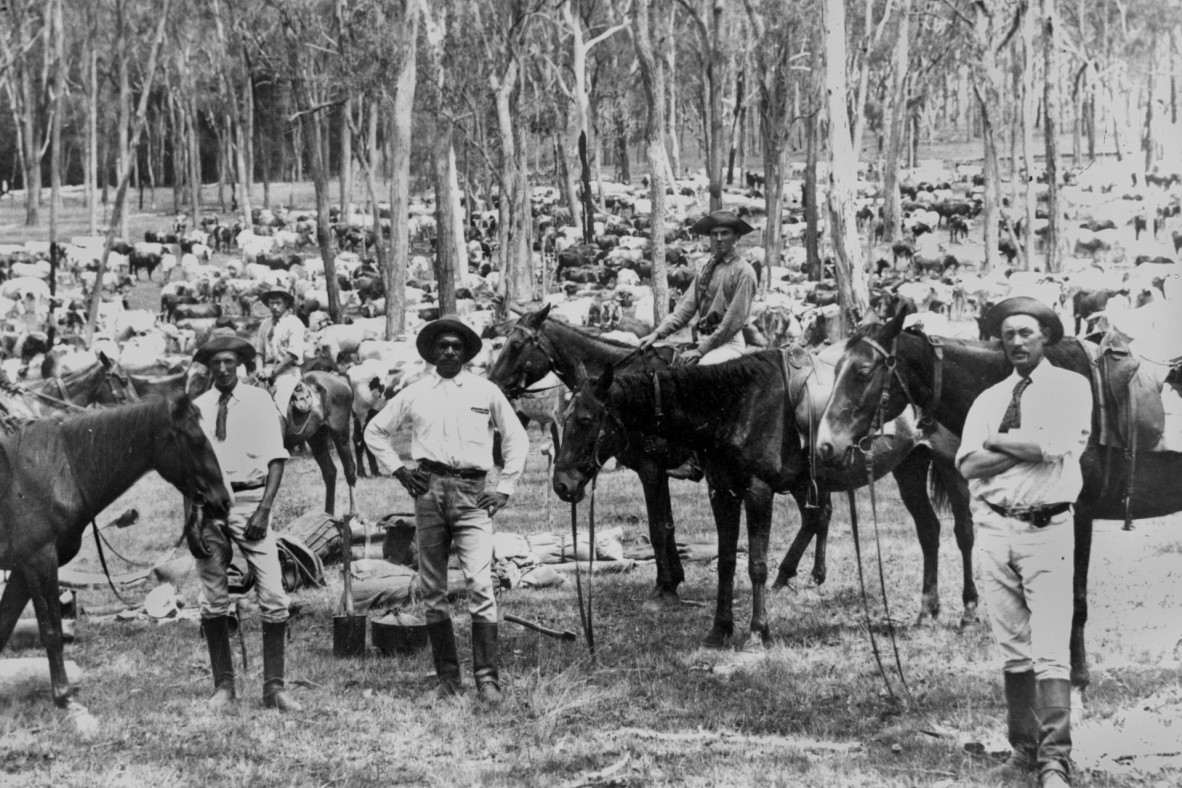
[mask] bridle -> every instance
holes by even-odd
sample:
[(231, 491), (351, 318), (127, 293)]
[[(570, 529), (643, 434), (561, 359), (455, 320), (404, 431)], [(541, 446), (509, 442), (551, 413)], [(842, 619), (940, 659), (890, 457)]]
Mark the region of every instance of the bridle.
[[(898, 366), (897, 359), (898, 335), (893, 339), (889, 352), (876, 340), (861, 335), (855, 340), (865, 343), (881, 358), (888, 374), (893, 376), (908, 403), (919, 413), (919, 425), (924, 429), (936, 422), (935, 413), (939, 405), (942, 393), (943, 371), (943, 343), (940, 338), (921, 334), (932, 350), (934, 367), (932, 391), (927, 403), (921, 405), (915, 396)], [(872, 420), (871, 432), (859, 442), (859, 448), (865, 452), (873, 439), (883, 434), (884, 413), (890, 397), (890, 387), (884, 380)]]
[(601, 447), (605, 437), (609, 420), (624, 437), (624, 445), (616, 454), (625, 452), (630, 446), (629, 432), (618, 415), (609, 408), (606, 403), (599, 402), (591, 395), (581, 391), (576, 394), (568, 408), (567, 416), (573, 409), (581, 396), (586, 395), (603, 413), (603, 418), (598, 428), (589, 459), (582, 461), (576, 467), (589, 481), (597, 478), (598, 474), (611, 456), (601, 457)]
[(101, 385), (107, 386), (115, 403), (121, 405), (141, 402), (140, 398), (126, 372), (117, 372), (112, 368), (105, 368), (103, 372), (103, 381)]
[[(521, 331), (525, 336), (526, 349), (530, 351), (535, 350), (545, 358), (549, 366), (548, 372), (559, 368), (553, 355), (546, 346), (540, 331), (531, 327), (525, 326), (518, 322), (509, 332), (510, 337), (515, 331)], [(519, 377), (512, 385), (510, 393), (516, 396), (523, 394), (528, 388), (528, 378), (533, 369), (533, 361), (527, 361), (522, 364)]]

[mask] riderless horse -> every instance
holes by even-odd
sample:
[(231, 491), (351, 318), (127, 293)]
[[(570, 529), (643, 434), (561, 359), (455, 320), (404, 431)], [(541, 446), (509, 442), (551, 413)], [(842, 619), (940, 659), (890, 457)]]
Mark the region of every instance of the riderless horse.
[[(887, 323), (865, 327), (845, 344), (833, 393), (821, 419), (818, 434), (818, 452), (827, 463), (845, 464), (864, 437), (874, 434), (878, 424), (914, 406), (928, 418), (960, 436), (970, 405), (982, 391), (1008, 377), (1011, 368), (999, 343), (928, 336), (920, 330), (902, 330), (903, 315)], [(1099, 445), (1100, 398), (1096, 398), (1090, 442), (1081, 459), (1084, 484), (1074, 512), (1075, 539), (1074, 610), (1071, 641), (1072, 684), (1082, 690), (1090, 681), (1084, 635), (1087, 613), (1087, 585), (1094, 519), (1152, 518), (1182, 512), (1182, 452), (1137, 452), (1133, 466), (1122, 452), (1105, 452)], [(1046, 350), (1047, 362), (1092, 378), (1088, 344), (1070, 336)], [(1129, 499), (1127, 511), (1123, 498), (1130, 487), (1130, 467), (1135, 469), (1134, 495)]]
[(28, 421), (0, 439), (0, 568), (10, 572), (0, 603), (0, 651), (8, 640), (26, 603), (32, 600), (50, 667), (53, 700), (58, 706), (86, 712), (75, 700), (64, 667), (58, 568), (77, 556), (86, 525), (149, 470), (154, 470), (186, 496), (200, 504), (208, 516), (225, 518), (231, 501), (216, 456), (200, 422), (200, 414), (187, 397), (98, 410), (60, 419)]

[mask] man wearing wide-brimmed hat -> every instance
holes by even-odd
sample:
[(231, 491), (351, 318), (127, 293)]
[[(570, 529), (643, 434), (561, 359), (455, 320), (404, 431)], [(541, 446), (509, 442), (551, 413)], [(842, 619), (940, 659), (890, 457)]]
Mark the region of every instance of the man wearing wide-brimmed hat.
[(726, 211), (717, 211), (704, 217), (692, 226), (691, 232), (710, 237), (712, 255), (678, 302), (671, 314), (651, 333), (642, 338), (640, 347), (645, 348), (687, 326), (696, 313), (697, 346), (681, 356), (682, 363), (714, 364), (740, 357), (746, 347), (742, 330), (749, 316), (756, 290), (757, 278), (752, 266), (740, 258), (735, 249), (738, 238), (754, 230), (750, 225), (733, 213)]
[[(453, 544), (466, 580), (471, 621), (474, 678), (481, 700), (496, 704), (502, 700), (497, 662), (498, 634), (496, 598), (493, 593), (491, 516), (505, 506), (523, 469), (528, 448), (527, 434), (499, 387), (463, 369), (481, 349), (481, 338), (455, 315), (447, 315), (423, 327), (416, 340), (417, 350), (436, 372), (408, 386), (371, 420), (365, 431), (365, 442), (383, 467), (391, 472), (414, 499), (422, 597), (426, 607), (427, 628), (438, 678), (436, 698), (446, 698), (461, 693), (462, 684), (448, 598), (448, 556)], [(394, 448), (395, 433), (404, 421), (412, 427), (410, 452), (418, 467), (411, 471)], [(486, 489), (486, 476), (493, 466), (493, 428), (501, 431), (504, 466), (494, 490)]]
[(254, 364), (256, 347), (231, 333), (212, 337), (197, 350), (193, 360), (209, 368), (213, 386), (194, 400), (235, 502), (224, 524), (205, 529), (210, 556), (197, 556), (197, 570), (201, 585), (200, 605), (203, 629), (210, 653), (215, 690), (208, 702), (212, 708), (222, 708), (236, 699), (235, 680), (229, 641), (229, 588), (227, 572), (232, 556), (233, 544), (237, 544), (254, 577), (263, 632), (264, 705), (284, 711), (301, 711), (301, 707), (285, 689), (285, 651), (290, 600), (282, 584), (282, 574), (274, 534), (269, 527), (272, 507), (281, 483), (288, 453), (284, 447), (279, 414), (271, 397), (264, 390), (239, 382), (238, 366)]
[(275, 404), (286, 425), (288, 410), (293, 393), (302, 380), (302, 366), (306, 351), (305, 326), (291, 311), (294, 305), (294, 297), (289, 291), (274, 289), (263, 293), (259, 300), (269, 308), (270, 314), (260, 325), (256, 343), (264, 368), (260, 370), (260, 379), (271, 382)]
[(1092, 393), (1089, 379), (1044, 361), (1045, 348), (1061, 340), (1065, 330), (1053, 309), (1031, 297), (1011, 297), (997, 304), (983, 318), (983, 328), (1000, 340), (1013, 374), (981, 393), (968, 412), (956, 463), (969, 482), (983, 573), (981, 590), (988, 607), (992, 631), (1005, 656), (1004, 681), (1011, 755), (993, 777), (1024, 783), (1028, 774), (1037, 771), (1040, 787), (1069, 785), (1071, 740), (1070, 636), (1073, 613), (1074, 531), (1072, 507), (1082, 488), (1081, 458), (1091, 430)]

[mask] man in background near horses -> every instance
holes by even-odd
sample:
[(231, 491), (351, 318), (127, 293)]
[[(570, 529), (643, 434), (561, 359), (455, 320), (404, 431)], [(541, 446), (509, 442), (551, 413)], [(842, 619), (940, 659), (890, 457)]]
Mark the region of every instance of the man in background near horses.
[(254, 577), (263, 632), (264, 706), (297, 713), (303, 709), (285, 690), (285, 655), (290, 600), (284, 588), (275, 537), (269, 527), (272, 506), (281, 483), (288, 453), (285, 449), (276, 405), (265, 391), (239, 381), (238, 366), (252, 367), (256, 354), (253, 345), (233, 335), (213, 337), (198, 350), (193, 359), (209, 368), (214, 387), (194, 400), (235, 501), (224, 526), (207, 528), (206, 536), (212, 555), (196, 560), (201, 585), (201, 614), (213, 671), (215, 692), (208, 702), (211, 708), (222, 708), (235, 699), (235, 679), (229, 640), (228, 614), (230, 602), (227, 572), (236, 542)]
[(717, 211), (699, 220), (690, 230), (697, 234), (710, 236), (712, 256), (700, 271), (668, 317), (651, 333), (641, 339), (640, 346), (645, 348), (687, 326), (696, 313), (697, 346), (680, 356), (680, 363), (710, 365), (740, 358), (746, 347), (742, 330), (748, 320), (757, 287), (757, 278), (753, 267), (739, 256), (735, 249), (738, 238), (754, 230), (750, 225), (731, 212)]
[(271, 314), (260, 323), (256, 345), (266, 367), (260, 371), (260, 379), (270, 381), (275, 404), (279, 411), (285, 430), (293, 395), (302, 380), (302, 367), (306, 349), (305, 326), (293, 312), (294, 296), (285, 290), (274, 290), (264, 293), (260, 300), (268, 307)]
[[(500, 388), (462, 368), (479, 353), (482, 343), (478, 335), (455, 316), (446, 316), (424, 326), (415, 341), (419, 353), (436, 371), (405, 388), (365, 428), (365, 442), (384, 468), (389, 469), (415, 500), (416, 535), (427, 627), (438, 679), (436, 697), (441, 699), (461, 693), (462, 683), (448, 600), (448, 556), (453, 543), (466, 581), (471, 622), (474, 678), (481, 699), (494, 705), (502, 700), (497, 662), (498, 637), (497, 608), (492, 579), (492, 516), (506, 505), (523, 470), (528, 448), (528, 436)], [(393, 446), (396, 432), (404, 421), (412, 427), (410, 451), (418, 469), (407, 468)], [(486, 476), (493, 466), (493, 428), (501, 432), (504, 466), (494, 491), (486, 488)]]
[(981, 589), (988, 607), (992, 629), (1005, 657), (1004, 681), (1011, 755), (994, 776), (1020, 782), (1036, 768), (1040, 786), (1068, 786), (1070, 770), (1070, 636), (1073, 611), (1074, 533), (1072, 506), (1083, 488), (1080, 462), (1091, 428), (1092, 397), (1089, 379), (1044, 361), (1045, 347), (1057, 343), (1065, 332), (1055, 311), (1033, 298), (1014, 297), (995, 305), (985, 317), (984, 326), (991, 336), (999, 336), (1013, 372), (1007, 379), (985, 390), (969, 408), (956, 465), (969, 482), (983, 576)]

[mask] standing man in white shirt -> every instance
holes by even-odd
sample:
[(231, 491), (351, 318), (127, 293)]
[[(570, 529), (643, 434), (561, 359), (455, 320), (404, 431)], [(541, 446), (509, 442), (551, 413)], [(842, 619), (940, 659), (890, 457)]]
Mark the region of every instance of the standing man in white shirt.
[(284, 290), (271, 290), (263, 294), (260, 299), (272, 313), (260, 323), (256, 346), (266, 368), (260, 371), (260, 378), (271, 382), (274, 400), (286, 428), (293, 393), (302, 382), (302, 366), (306, 352), (305, 325), (292, 311), (294, 304), (294, 295)]
[[(462, 368), (481, 350), (480, 336), (453, 314), (425, 325), (415, 341), (419, 353), (436, 371), (405, 388), (365, 428), (365, 442), (383, 467), (389, 469), (415, 500), (416, 534), (427, 625), (438, 680), (436, 698), (447, 698), (463, 691), (447, 593), (449, 551), (454, 544), (466, 582), (472, 625), (473, 670), (480, 699), (495, 705), (502, 700), (497, 663), (498, 618), (492, 578), (492, 516), (506, 505), (523, 470), (528, 448), (527, 434), (500, 388)], [(501, 431), (504, 466), (494, 491), (486, 488), (486, 475), (492, 467), (493, 428)], [(409, 421), (412, 431), (410, 451), (418, 469), (408, 469), (392, 445), (401, 423)]]
[(229, 640), (228, 615), (230, 602), (227, 572), (232, 557), (233, 543), (237, 543), (254, 577), (263, 632), (264, 706), (292, 713), (303, 709), (285, 689), (285, 651), (290, 600), (284, 588), (275, 537), (269, 526), (272, 507), (282, 480), (288, 452), (284, 448), (278, 413), (270, 396), (263, 390), (239, 381), (238, 366), (252, 367), (257, 352), (251, 344), (233, 335), (219, 335), (207, 341), (196, 353), (193, 359), (209, 368), (213, 386), (194, 400), (234, 500), (227, 521), (204, 532), (212, 555), (196, 560), (197, 569), (202, 588), (200, 598), (202, 624), (211, 657), (215, 690), (207, 705), (221, 709), (235, 699), (235, 679)]
[(1080, 460), (1091, 430), (1092, 397), (1090, 381), (1082, 375), (1053, 366), (1044, 360), (1045, 347), (1061, 340), (1065, 330), (1053, 309), (1030, 297), (1013, 297), (999, 303), (985, 316), (985, 327), (991, 336), (999, 336), (1014, 373), (1003, 381), (985, 390), (970, 407), (955, 463), (969, 483), (983, 576), (981, 590), (987, 604), (993, 633), (1005, 656), (1004, 681), (1012, 755), (993, 777), (1025, 785), (1026, 775), (1037, 769), (1040, 788), (1069, 785), (1071, 741), (1070, 638), (1073, 612), (1074, 534), (1072, 507), (1082, 488)]

